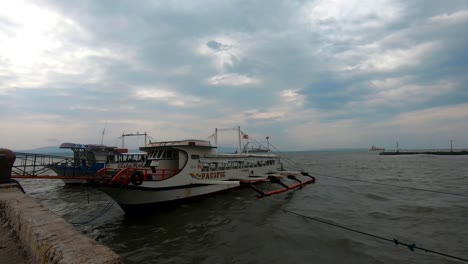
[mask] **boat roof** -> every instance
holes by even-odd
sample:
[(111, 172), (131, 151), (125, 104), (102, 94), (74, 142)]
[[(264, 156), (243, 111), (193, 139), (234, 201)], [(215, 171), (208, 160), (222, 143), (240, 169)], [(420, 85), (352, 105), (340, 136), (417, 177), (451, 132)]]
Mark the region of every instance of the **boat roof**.
[(107, 149), (111, 149), (113, 150), (118, 148), (114, 146), (109, 146), (94, 144), (86, 144), (68, 143), (63, 143), (58, 147), (60, 148), (79, 149), (103, 149), (103, 148)]
[(212, 146), (210, 142), (210, 141), (205, 140), (191, 139), (185, 139), (187, 140), (167, 141), (155, 142), (151, 142), (145, 147), (140, 147), (140, 151), (141, 150), (145, 151), (153, 148), (172, 147), (194, 147), (213, 148), (217, 148), (213, 146)]
[(147, 153), (145, 152), (134, 152), (130, 153), (120, 153), (119, 155), (125, 156), (138, 155), (147, 155)]

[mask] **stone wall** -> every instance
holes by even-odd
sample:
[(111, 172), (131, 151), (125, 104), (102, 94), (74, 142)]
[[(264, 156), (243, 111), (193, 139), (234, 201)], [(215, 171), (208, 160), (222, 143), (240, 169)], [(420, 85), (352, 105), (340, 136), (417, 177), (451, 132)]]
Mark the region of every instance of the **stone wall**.
[(9, 224), (15, 231), (24, 248), (37, 263), (61, 263), (65, 264), (80, 263), (106, 263), (111, 264), (118, 263), (122, 263), (121, 257), (107, 247), (99, 244), (94, 240), (78, 231), (70, 224), (60, 217), (56, 215), (36, 201), (22, 192), (14, 182), (10, 184), (0, 184), (0, 209), (4, 210), (5, 216)]

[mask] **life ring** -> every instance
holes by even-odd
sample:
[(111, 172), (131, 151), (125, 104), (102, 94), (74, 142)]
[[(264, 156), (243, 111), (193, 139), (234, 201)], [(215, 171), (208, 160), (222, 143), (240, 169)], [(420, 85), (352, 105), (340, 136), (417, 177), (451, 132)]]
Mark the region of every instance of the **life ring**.
[(143, 177), (144, 178), (142, 173), (138, 171), (137, 171), (133, 173), (130, 178), (131, 182), (135, 185), (141, 185), (143, 181)]

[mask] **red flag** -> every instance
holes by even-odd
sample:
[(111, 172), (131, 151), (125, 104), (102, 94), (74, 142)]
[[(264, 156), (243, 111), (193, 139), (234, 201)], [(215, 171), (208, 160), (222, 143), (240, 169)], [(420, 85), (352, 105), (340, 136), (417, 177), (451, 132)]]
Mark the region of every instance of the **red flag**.
[(248, 135), (247, 134), (243, 134), (243, 139), (248, 139)]

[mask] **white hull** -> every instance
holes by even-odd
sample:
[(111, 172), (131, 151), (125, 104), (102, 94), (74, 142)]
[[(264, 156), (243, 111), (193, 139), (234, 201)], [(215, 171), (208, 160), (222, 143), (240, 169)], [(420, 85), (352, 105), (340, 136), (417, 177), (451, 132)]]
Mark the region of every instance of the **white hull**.
[(133, 205), (148, 205), (165, 202), (173, 202), (178, 200), (196, 197), (222, 191), (240, 186), (238, 182), (234, 182), (230, 185), (226, 184), (218, 185), (211, 184), (207, 185), (189, 185), (185, 187), (176, 187), (173, 189), (164, 189), (160, 190), (152, 188), (112, 187), (103, 187), (102, 191), (114, 198), (117, 203), (123, 207)]
[(62, 180), (66, 185), (81, 184), (86, 184), (87, 182), (87, 180), (79, 179), (62, 179)]

